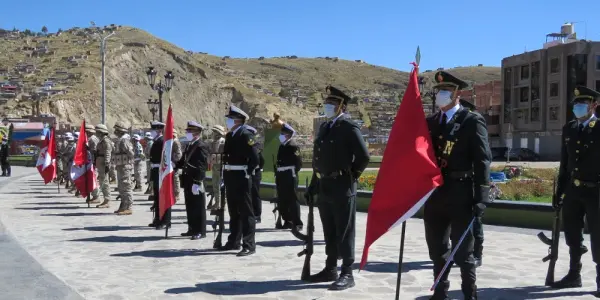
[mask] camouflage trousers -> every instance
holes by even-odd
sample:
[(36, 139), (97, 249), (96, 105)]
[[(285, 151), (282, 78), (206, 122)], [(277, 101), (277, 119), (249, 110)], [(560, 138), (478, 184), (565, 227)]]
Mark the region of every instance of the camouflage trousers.
[(141, 187), (143, 182), (142, 179), (142, 167), (143, 161), (141, 160), (136, 160), (138, 161), (134, 161), (133, 167), (134, 169), (135, 187)]
[(219, 165), (213, 165), (212, 172), (212, 182), (211, 182), (213, 194), (213, 206), (216, 208), (220, 208), (222, 207), (222, 203), (221, 198), (222, 197), (221, 192), (220, 186), (221, 184), (221, 166)]
[(118, 184), (118, 188), (119, 194), (121, 198), (121, 204), (119, 210), (131, 209), (133, 202), (132, 196), (133, 190), (132, 174), (133, 168), (131, 165), (116, 166)]
[(100, 190), (101, 191), (105, 202), (110, 200), (110, 190), (109, 177), (106, 171), (106, 168), (104, 164), (97, 164), (98, 172), (98, 180), (99, 186), (98, 190)]
[(176, 170), (173, 174), (173, 178), (174, 184), (173, 188), (174, 192), (174, 196), (177, 198), (175, 199), (179, 199), (180, 193), (180, 176), (179, 178), (180, 173), (179, 170)]
[(116, 166), (115, 168), (114, 164), (111, 164), (110, 168), (109, 169), (109, 177), (110, 175), (109, 179), (112, 180), (118, 180), (118, 178), (116, 172)]

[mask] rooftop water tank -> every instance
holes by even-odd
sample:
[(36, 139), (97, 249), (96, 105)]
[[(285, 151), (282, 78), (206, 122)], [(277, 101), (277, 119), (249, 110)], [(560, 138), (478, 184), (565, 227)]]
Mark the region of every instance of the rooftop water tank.
[(572, 35), (574, 32), (574, 25), (571, 23), (566, 23), (561, 26), (561, 34)]

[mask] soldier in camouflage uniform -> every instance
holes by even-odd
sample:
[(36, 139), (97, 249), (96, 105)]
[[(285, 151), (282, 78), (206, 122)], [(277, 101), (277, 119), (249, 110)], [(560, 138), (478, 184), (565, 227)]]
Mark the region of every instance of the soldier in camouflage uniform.
[(56, 152), (57, 158), (56, 156), (57, 174), (57, 179), (59, 184), (62, 184), (64, 179), (63, 178), (64, 168), (62, 156), (63, 154), (65, 143), (65, 139), (63, 135), (58, 135), (58, 137), (56, 147)]
[(148, 187), (145, 193), (146, 194), (148, 194), (152, 195), (152, 184), (150, 174), (151, 169), (150, 154), (150, 150), (152, 146), (153, 142), (153, 140), (152, 136), (149, 131), (145, 133), (146, 146), (144, 150), (144, 154), (146, 158), (146, 177), (148, 185)]
[[(173, 137), (172, 156), (172, 160), (175, 164), (176, 163), (180, 160), (183, 154), (183, 151), (181, 143), (178, 138), (178, 133), (176, 129), (173, 129)], [(175, 170), (173, 175), (174, 181), (174, 192), (176, 200), (176, 202), (178, 202), (180, 197), (180, 172), (179, 170)]]
[[(87, 123), (86, 122), (85, 131), (88, 141), (88, 148), (89, 150), (92, 154), (92, 160), (93, 162), (96, 155), (97, 146), (100, 141), (96, 135), (95, 137), (95, 126)], [(93, 197), (88, 201), (91, 203), (99, 203), (100, 201), (98, 200), (99, 196), (99, 189), (97, 188), (92, 191), (91, 196)]]
[(145, 159), (145, 156), (142, 144), (140, 142), (141, 138), (138, 134), (134, 134), (132, 140), (134, 151), (134, 170), (135, 184), (134, 191), (141, 191), (142, 189), (141, 182), (142, 184), (142, 165)]
[(128, 133), (128, 127), (123, 124), (125, 123), (118, 121), (114, 126), (114, 132), (119, 138), (116, 144), (112, 161), (114, 163), (117, 173), (119, 195), (121, 199), (121, 203), (119, 209), (115, 213), (119, 215), (131, 215), (132, 213), (131, 207), (133, 203), (132, 195), (133, 189), (132, 176), (134, 157), (134, 148), (131, 142), (131, 139)]
[(215, 125), (211, 128), (212, 132), (212, 141), (210, 144), (210, 152), (211, 150), (210, 162), (212, 165), (212, 184), (213, 198), (214, 202), (212, 206), (206, 208), (209, 210), (219, 210), (222, 206), (220, 185), (221, 187), (221, 174), (222, 168), (221, 155), (224, 150), (225, 138), (226, 131), (224, 127), (220, 125)]
[[(116, 166), (113, 164), (111, 164), (109, 172), (109, 179), (111, 184), (115, 183), (118, 179), (116, 171)], [(118, 137), (112, 137), (111, 140), (113, 152), (116, 148), (116, 142), (118, 141)]]
[(95, 162), (98, 173), (99, 188), (103, 195), (103, 202), (99, 205), (95, 207), (99, 208), (108, 208), (110, 200), (110, 190), (108, 173), (110, 168), (112, 151), (112, 143), (109, 137), (109, 133), (107, 127), (103, 124), (99, 124), (95, 126), (96, 135), (99, 137), (99, 142), (96, 147)]
[(69, 138), (73, 138), (72, 133), (68, 132), (65, 135), (62, 147), (61, 154), (61, 158), (63, 166), (63, 171), (62, 175), (63, 179), (63, 183), (65, 184), (65, 188), (69, 188), (70, 186), (70, 167), (68, 164), (68, 158)]

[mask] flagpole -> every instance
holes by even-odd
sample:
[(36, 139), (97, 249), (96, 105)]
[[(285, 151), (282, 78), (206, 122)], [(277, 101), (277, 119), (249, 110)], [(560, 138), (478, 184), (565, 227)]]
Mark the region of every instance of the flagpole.
[(403, 256), (405, 240), (406, 225), (406, 221), (405, 220), (402, 224), (402, 228), (400, 244), (399, 258), (397, 276), (396, 291), (395, 300), (399, 300), (401, 282), (402, 268), (403, 260)]

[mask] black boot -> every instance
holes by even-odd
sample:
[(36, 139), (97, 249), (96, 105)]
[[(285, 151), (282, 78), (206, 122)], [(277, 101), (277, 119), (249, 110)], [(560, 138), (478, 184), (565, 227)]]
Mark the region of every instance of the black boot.
[(328, 267), (326, 266), (323, 270), (316, 274), (310, 276), (308, 280), (308, 282), (314, 283), (329, 282), (338, 280), (338, 274), (336, 269), (338, 268), (334, 267)]
[(351, 288), (355, 286), (355, 282), (353, 276), (351, 267), (342, 267), (342, 269), (341, 273), (339, 277), (329, 288), (329, 290), (333, 290), (338, 291), (345, 290), (349, 288)]
[(581, 273), (582, 265), (579, 261), (579, 263), (575, 263), (571, 264), (568, 274), (560, 280), (553, 283), (551, 287), (556, 289), (573, 288), (582, 287), (582, 281), (580, 273)]
[(462, 285), (461, 288), (465, 300), (477, 300), (477, 286), (474, 284), (468, 284), (466, 285)]
[(596, 298), (600, 298), (600, 267), (598, 264), (596, 267), (596, 274), (597, 272), (596, 280), (597, 288), (595, 292), (593, 294)]
[(446, 280), (447, 281), (440, 281), (436, 287), (435, 291), (434, 289), (434, 294), (428, 299), (433, 300), (449, 300), (448, 293), (450, 282)]

